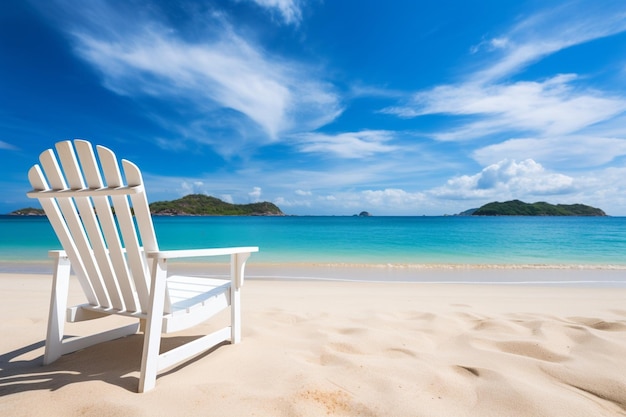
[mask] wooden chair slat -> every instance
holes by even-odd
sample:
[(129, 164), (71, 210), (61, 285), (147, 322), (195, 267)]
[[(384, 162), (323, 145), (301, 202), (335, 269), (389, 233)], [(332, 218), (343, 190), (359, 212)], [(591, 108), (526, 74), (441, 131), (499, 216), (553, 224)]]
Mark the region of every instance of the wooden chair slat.
[[(131, 275), (126, 261), (125, 252), (120, 236), (118, 232), (118, 227), (113, 214), (112, 207), (112, 203), (109, 196), (103, 194), (102, 198), (93, 198), (96, 209), (108, 251), (108, 255), (110, 263), (112, 283), (107, 285), (115, 286), (123, 301), (123, 308), (130, 311), (135, 311), (139, 310), (139, 305)], [(91, 143), (80, 140), (75, 141), (78, 154), (86, 176), (88, 187), (100, 189), (104, 187), (103, 181)]]
[[(101, 279), (110, 301), (110, 307), (123, 311), (127, 307), (123, 300), (114, 269), (111, 260), (105, 238), (105, 230), (109, 223), (105, 218), (112, 218), (109, 201), (106, 195), (91, 197), (75, 197), (80, 213), (86, 228), (96, 262), (100, 269)], [(94, 155), (89, 143), (81, 140), (76, 146), (77, 160), (71, 142), (63, 142), (57, 145), (62, 165), (69, 180), (70, 187), (74, 188), (81, 187), (98, 188), (102, 187), (102, 182), (98, 172)], [(117, 236), (116, 230), (112, 233)]]
[[(69, 258), (73, 260), (73, 267), (83, 291), (89, 303), (94, 305), (98, 304), (97, 298), (86, 276), (84, 267), (76, 245), (73, 239), (67, 224), (63, 219), (63, 216), (56, 200), (52, 199), (40, 199), (40, 203), (54, 230), (61, 244), (67, 253)], [(44, 191), (49, 190), (49, 186), (39, 165), (35, 165), (29, 171), (29, 179), (32, 185), (35, 190)]]
[[(142, 312), (146, 312), (148, 307), (149, 291), (148, 277), (150, 276), (147, 261), (137, 235), (128, 196), (122, 196), (116, 195), (111, 197), (112, 201), (126, 253), (126, 257), (134, 286), (139, 302), (139, 307)], [(115, 187), (123, 186), (121, 174), (118, 162), (114, 153), (107, 148), (101, 146), (97, 148), (98, 155), (103, 168), (104, 176), (108, 186)]]
[[(76, 244), (77, 251), (74, 253), (67, 252), (77, 275), (81, 281), (85, 281), (84, 285), (89, 285), (96, 297), (98, 305), (108, 306), (110, 302), (104, 289), (99, 270), (92, 255), (88, 238), (76, 206), (73, 199), (57, 199), (57, 203), (61, 211), (63, 219), (67, 224), (72, 239)], [(54, 153), (50, 149), (50, 152), (44, 152), (40, 157), (40, 161), (50, 185), (54, 188), (67, 187), (64, 177)]]
[[(88, 239), (90, 252), (85, 262), (90, 282), (97, 293), (102, 306), (124, 309), (118, 292), (109, 290), (104, 277), (110, 274), (107, 250), (96, 215), (92, 201), (89, 197), (75, 197), (74, 201), (79, 213), (80, 219)], [(85, 181), (71, 142), (66, 141), (56, 144), (57, 153), (69, 187), (75, 189), (85, 188)]]

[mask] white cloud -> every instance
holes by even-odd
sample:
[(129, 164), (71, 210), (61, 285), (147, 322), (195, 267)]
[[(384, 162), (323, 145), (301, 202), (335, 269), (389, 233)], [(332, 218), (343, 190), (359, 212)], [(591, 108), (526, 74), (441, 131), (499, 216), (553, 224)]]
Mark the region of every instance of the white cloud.
[[(546, 169), (543, 165), (531, 160), (516, 161), (509, 160), (491, 164), (478, 172), (454, 177), (442, 185), (428, 189), (419, 189), (419, 184), (398, 187), (387, 186), (360, 188), (360, 184), (372, 183), (365, 178), (354, 177), (347, 180), (342, 177), (340, 166), (327, 172), (283, 171), (271, 172), (264, 176), (262, 185), (250, 191), (249, 184), (258, 183), (259, 175), (254, 172), (220, 175), (216, 174), (202, 178), (184, 180), (189, 184), (210, 184), (207, 194), (221, 197), (224, 201), (245, 203), (261, 197), (267, 201), (272, 201), (289, 214), (310, 214), (353, 215), (365, 210), (375, 215), (436, 215), (458, 213), (472, 207), (477, 207), (491, 201), (502, 201), (517, 199), (529, 202), (542, 201), (567, 204), (581, 203), (599, 207), (613, 215), (623, 215), (626, 211), (626, 168), (607, 168), (590, 171), (576, 172), (566, 175)], [(181, 179), (156, 176), (144, 173), (151, 201), (170, 200), (172, 191), (180, 192)], [(297, 184), (306, 184), (307, 188), (299, 188)], [(309, 189), (314, 186), (314, 191), (297, 192)]]
[(473, 83), (439, 86), (431, 90), (416, 94), (410, 106), (386, 109), (386, 113), (392, 113), (405, 117), (412, 117), (430, 114), (445, 114), (463, 116), (479, 116), (478, 120), (462, 125), (458, 128), (436, 133), (434, 137), (440, 140), (464, 140), (482, 137), (493, 133), (514, 131), (531, 132), (541, 135), (561, 135), (578, 131), (599, 122), (610, 119), (626, 111), (626, 99), (615, 97), (592, 90), (580, 92), (570, 84), (577, 79), (573, 74), (556, 76), (542, 82), (519, 82), (507, 84), (485, 85)]
[(181, 182), (177, 193), (181, 196), (192, 194), (208, 194), (206, 190), (205, 184), (201, 181), (193, 180), (185, 181)]
[(609, 4), (596, 2), (592, 0), (569, 2), (528, 17), (522, 20), (505, 34), (484, 42), (492, 47), (488, 51), (501, 52), (501, 57), (494, 63), (474, 75), (474, 80), (489, 83), (515, 73), (546, 56), (570, 47), (623, 32), (626, 28), (626, 14), (619, 3)]
[(507, 47), (509, 44), (509, 39), (507, 38), (494, 38), (489, 41), (492, 48), (497, 48), (495, 49), (503, 48)]
[(532, 201), (551, 196), (559, 202), (598, 204), (612, 200), (600, 191), (615, 187), (614, 196), (626, 186), (626, 181), (604, 170), (584, 176), (571, 176), (547, 170), (537, 160), (553, 169), (574, 174), (590, 167), (601, 167), (626, 155), (626, 141), (623, 121), (626, 117), (626, 99), (616, 90), (603, 90), (584, 86), (590, 77), (573, 74), (557, 74), (540, 79), (524, 80), (519, 74), (530, 65), (555, 52), (594, 40), (624, 32), (626, 28), (626, 14), (622, 4), (600, 4), (596, 2), (572, 2), (551, 10), (523, 19), (509, 31), (481, 42), (470, 50), (475, 59), (485, 58), (482, 69), (469, 73), (458, 83), (440, 85), (417, 93), (405, 104), (387, 108), (382, 112), (408, 118), (437, 114), (457, 117), (448, 121), (448, 127), (432, 133), (430, 137), (442, 141), (464, 141), (478, 139), (489, 144), (471, 152), (471, 156), (485, 168), (479, 173), (454, 177), (442, 186), (426, 191), (429, 196), (437, 198), (445, 204), (453, 200), (473, 200), (477, 206), (493, 200), (524, 199)]
[(234, 201), (232, 195), (228, 194), (222, 194), (220, 197), (221, 200), (228, 203), (233, 204), (234, 204)]
[(579, 191), (569, 197), (569, 203), (584, 203), (601, 208), (610, 215), (624, 215), (626, 212), (626, 167), (612, 167), (599, 171), (587, 172), (577, 180)]
[(366, 190), (361, 192), (363, 203), (365, 205), (380, 209), (390, 209), (402, 207), (403, 208), (416, 209), (418, 208), (418, 204), (424, 201), (424, 194), (420, 192), (415, 193), (411, 193), (401, 189), (388, 188), (381, 190)]
[[(492, 201), (503, 201), (518, 199), (528, 202), (545, 201), (555, 204), (572, 204), (581, 203), (601, 208), (610, 215), (623, 215), (626, 211), (626, 167), (613, 167), (590, 171), (584, 171), (581, 175), (567, 176), (549, 171), (532, 161), (501, 161), (500, 163), (487, 167), (477, 174), (454, 177), (444, 185), (426, 192), (427, 198), (425, 203), (430, 209), (430, 213), (442, 213), (442, 208), (449, 213), (457, 213), (473, 207), (477, 207)], [(432, 200), (440, 202), (434, 204)]]
[(248, 193), (249, 196), (253, 202), (259, 202), (262, 194), (262, 189), (259, 187), (254, 187), (252, 191)]
[(18, 148), (6, 142), (0, 140), (0, 149), (11, 150), (17, 150)]
[(501, 200), (531, 198), (538, 196), (559, 195), (573, 192), (575, 188), (574, 179), (568, 176), (547, 171), (542, 166), (530, 159), (519, 162), (512, 160), (504, 160), (485, 168), (480, 172), (471, 176), (467, 175), (458, 176), (447, 181), (445, 185), (429, 191), (429, 194), (439, 198), (460, 199), (496, 199)]
[(478, 45), (472, 46), (469, 51), (473, 54), (477, 53), (484, 49), (488, 51), (492, 51), (496, 49), (501, 49), (505, 48), (510, 45), (510, 40), (504, 36), (499, 38), (494, 38), (486, 40), (481, 41)]
[(169, 98), (176, 97), (194, 101), (200, 110), (209, 109), (217, 105), (235, 110), (245, 115), (262, 127), (272, 139), (281, 132), (293, 128), (296, 122), (291, 116), (305, 116), (304, 123), (312, 123), (314, 127), (335, 117), (339, 109), (336, 97), (328, 86), (321, 82), (298, 77), (297, 64), (282, 63), (265, 56), (242, 39), (233, 34), (217, 42), (206, 44), (192, 44), (167, 36), (167, 30), (161, 32), (147, 32), (130, 35), (130, 39), (122, 44), (106, 39), (97, 39), (90, 34), (82, 33), (76, 34), (79, 44), (78, 50), (81, 56), (97, 67), (102, 74), (108, 87), (119, 94), (134, 95), (138, 94)]
[[(141, 13), (127, 18), (104, 1), (95, 6), (82, 5), (76, 12), (75, 23), (66, 23), (75, 43), (75, 51), (101, 74), (105, 86), (118, 94), (139, 98), (154, 97), (172, 107), (185, 120), (172, 122), (172, 117), (161, 118), (172, 130), (188, 134), (188, 139), (208, 143), (224, 142), (213, 134), (215, 130), (228, 129), (230, 137), (239, 132), (242, 139), (274, 141), (287, 132), (315, 129), (335, 119), (342, 111), (339, 99), (332, 85), (317, 77), (315, 69), (294, 61), (270, 54), (252, 42), (240, 36), (221, 14), (214, 13), (201, 22), (207, 27), (198, 27), (192, 30), (197, 36), (186, 39), (181, 30), (174, 30), (154, 17), (150, 18)], [(263, 3), (284, 11), (293, 10), (289, 16), (297, 16), (297, 3), (276, 1)]]
[(591, 1), (578, 1), (567, 3), (523, 19), (507, 32), (483, 41), (471, 49), (475, 59), (485, 58), (481, 69), (468, 73), (460, 83), (440, 85), (417, 93), (406, 103), (386, 108), (382, 112), (408, 118), (434, 114), (459, 116), (457, 122), (449, 122), (452, 127), (432, 134), (435, 139), (457, 141), (496, 135), (518, 136), (531, 134), (537, 137), (549, 137), (577, 133), (598, 123), (609, 121), (626, 112), (626, 99), (612, 92), (580, 87), (587, 79), (574, 74), (556, 74), (540, 80), (526, 81), (511, 81), (510, 77), (518, 74), (532, 63), (564, 49), (626, 31), (626, 12), (621, 4), (602, 4)]
[(320, 133), (306, 133), (295, 136), (298, 143), (297, 145), (302, 152), (313, 153), (328, 153), (343, 158), (359, 158), (368, 157), (377, 154), (390, 152), (396, 150), (396, 146), (385, 144), (393, 139), (393, 133), (388, 131), (365, 130), (357, 132), (349, 132), (331, 135)]
[(504, 142), (484, 147), (473, 152), (472, 157), (484, 166), (505, 159), (511, 154), (520, 159), (531, 159), (539, 161), (550, 161), (551, 167), (574, 167), (578, 169), (603, 165), (609, 163), (618, 157), (626, 155), (626, 139), (585, 136), (573, 136), (538, 139), (534, 138), (521, 138), (511, 139)]
[(276, 204), (280, 203), (289, 208), (315, 207), (315, 214), (322, 214), (327, 213), (331, 214), (348, 215), (356, 214), (362, 211), (368, 211), (375, 215), (403, 214), (412, 215), (422, 212), (424, 205), (428, 205), (425, 194), (420, 192), (413, 193), (400, 189), (386, 188), (388, 189), (379, 189), (336, 191), (331, 194), (325, 194), (312, 199), (305, 196), (300, 199), (283, 199), (275, 200)]
[(171, 151), (180, 151), (186, 148), (184, 141), (180, 138), (175, 139), (171, 139), (160, 137), (156, 137), (158, 138), (153, 138), (155, 144), (159, 147), (166, 150)]
[(281, 208), (293, 208), (312, 207), (312, 201), (308, 200), (296, 199), (289, 199), (282, 197), (278, 197), (273, 200), (274, 204), (275, 204)]
[(300, 4), (300, 2), (296, 0), (251, 0), (259, 5), (259, 6), (278, 11), (282, 17), (286, 24), (299, 24), (302, 18), (302, 14)]

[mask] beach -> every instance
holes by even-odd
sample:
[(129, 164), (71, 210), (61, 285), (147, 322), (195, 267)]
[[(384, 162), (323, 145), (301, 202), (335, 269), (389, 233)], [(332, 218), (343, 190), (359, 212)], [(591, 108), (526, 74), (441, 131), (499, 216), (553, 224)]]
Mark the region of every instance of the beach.
[[(448, 272), (459, 277), (469, 274), (471, 283), (387, 282), (298, 279), (269, 279), (258, 276), (248, 280), (243, 289), (243, 343), (222, 346), (187, 363), (159, 374), (156, 389), (144, 394), (136, 394), (142, 344), (140, 333), (64, 356), (49, 366), (41, 366), (51, 280), (49, 275), (0, 273), (0, 370), (0, 415), (14, 416), (390, 416), (626, 416), (626, 288), (589, 285), (486, 284), (481, 282), (481, 269)], [(72, 335), (112, 327), (127, 320), (117, 317), (67, 326)], [(165, 336), (164, 350), (211, 329), (214, 324), (205, 324), (185, 332)], [(538, 268), (517, 271), (528, 282), (549, 281), (550, 270)], [(603, 281), (601, 268), (582, 271), (590, 282)], [(79, 286), (72, 281), (70, 303), (83, 302)]]

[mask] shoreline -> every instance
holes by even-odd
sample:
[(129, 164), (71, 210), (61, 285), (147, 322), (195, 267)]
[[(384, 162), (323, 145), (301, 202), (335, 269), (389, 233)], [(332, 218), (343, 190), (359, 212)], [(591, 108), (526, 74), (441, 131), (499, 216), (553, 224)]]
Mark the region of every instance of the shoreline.
[[(515, 285), (526, 286), (531, 285), (560, 286), (609, 287), (626, 288), (626, 268), (587, 266), (572, 266), (506, 265), (425, 265), (405, 266), (383, 265), (292, 265), (258, 265), (250, 264), (247, 268), (247, 279), (261, 279), (350, 282), (442, 284), (503, 285)], [(180, 266), (180, 272), (201, 274), (203, 267)], [(170, 265), (173, 271), (178, 272), (177, 266)]]
[[(526, 285), (604, 287), (626, 288), (626, 265), (616, 265), (522, 264), (390, 264), (306, 263), (259, 263), (251, 259), (246, 268), (246, 280), (319, 281), (359, 282), (445, 284)], [(193, 263), (172, 261), (169, 265), (170, 274), (210, 275), (225, 278), (229, 273), (229, 266), (226, 262), (212, 263)], [(37, 262), (12, 262), (0, 261), (0, 275), (21, 275), (30, 274), (51, 276), (53, 271), (53, 261)]]
[[(483, 263), (455, 262), (411, 263), (377, 262), (373, 263), (363, 262), (337, 262), (315, 261), (308, 262), (294, 261), (255, 261), (252, 257), (250, 263), (264, 267), (287, 268), (291, 267), (302, 268), (361, 268), (384, 269), (423, 270), (427, 270), (500, 269), (567, 270), (571, 269), (578, 270), (626, 270), (626, 264), (614, 263), (504, 263), (487, 262)], [(0, 259), (0, 274), (7, 268), (25, 269), (35, 267), (50, 267), (53, 261), (49, 258), (38, 259), (14, 260)], [(171, 264), (192, 268), (226, 264), (222, 257), (222, 261), (211, 262), (197, 261), (186, 261), (170, 260)]]

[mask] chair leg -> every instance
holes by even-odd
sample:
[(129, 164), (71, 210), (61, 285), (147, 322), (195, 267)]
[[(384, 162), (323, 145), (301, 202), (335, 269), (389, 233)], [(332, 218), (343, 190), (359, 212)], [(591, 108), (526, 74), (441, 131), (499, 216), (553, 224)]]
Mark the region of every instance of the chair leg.
[(148, 316), (145, 327), (143, 351), (138, 392), (141, 393), (148, 391), (154, 388), (156, 384), (156, 378), (159, 368), (159, 355), (163, 318), (166, 284), (166, 260), (155, 260), (152, 270)]
[(57, 255), (56, 263), (53, 278), (50, 305), (47, 329), (46, 343), (43, 363), (46, 365), (56, 361), (63, 353), (63, 341), (65, 318), (65, 311), (67, 307), (67, 302), (69, 287), (69, 280), (71, 265), (67, 256)]
[(235, 254), (231, 255), (231, 299), (231, 343), (235, 344), (241, 342), (241, 313), (240, 300), (241, 296), (240, 289), (243, 285), (244, 281), (245, 265), (250, 253), (243, 253), (241, 254)]
[(241, 296), (239, 288), (231, 288), (231, 343), (235, 344), (241, 342), (241, 313), (240, 302)]

